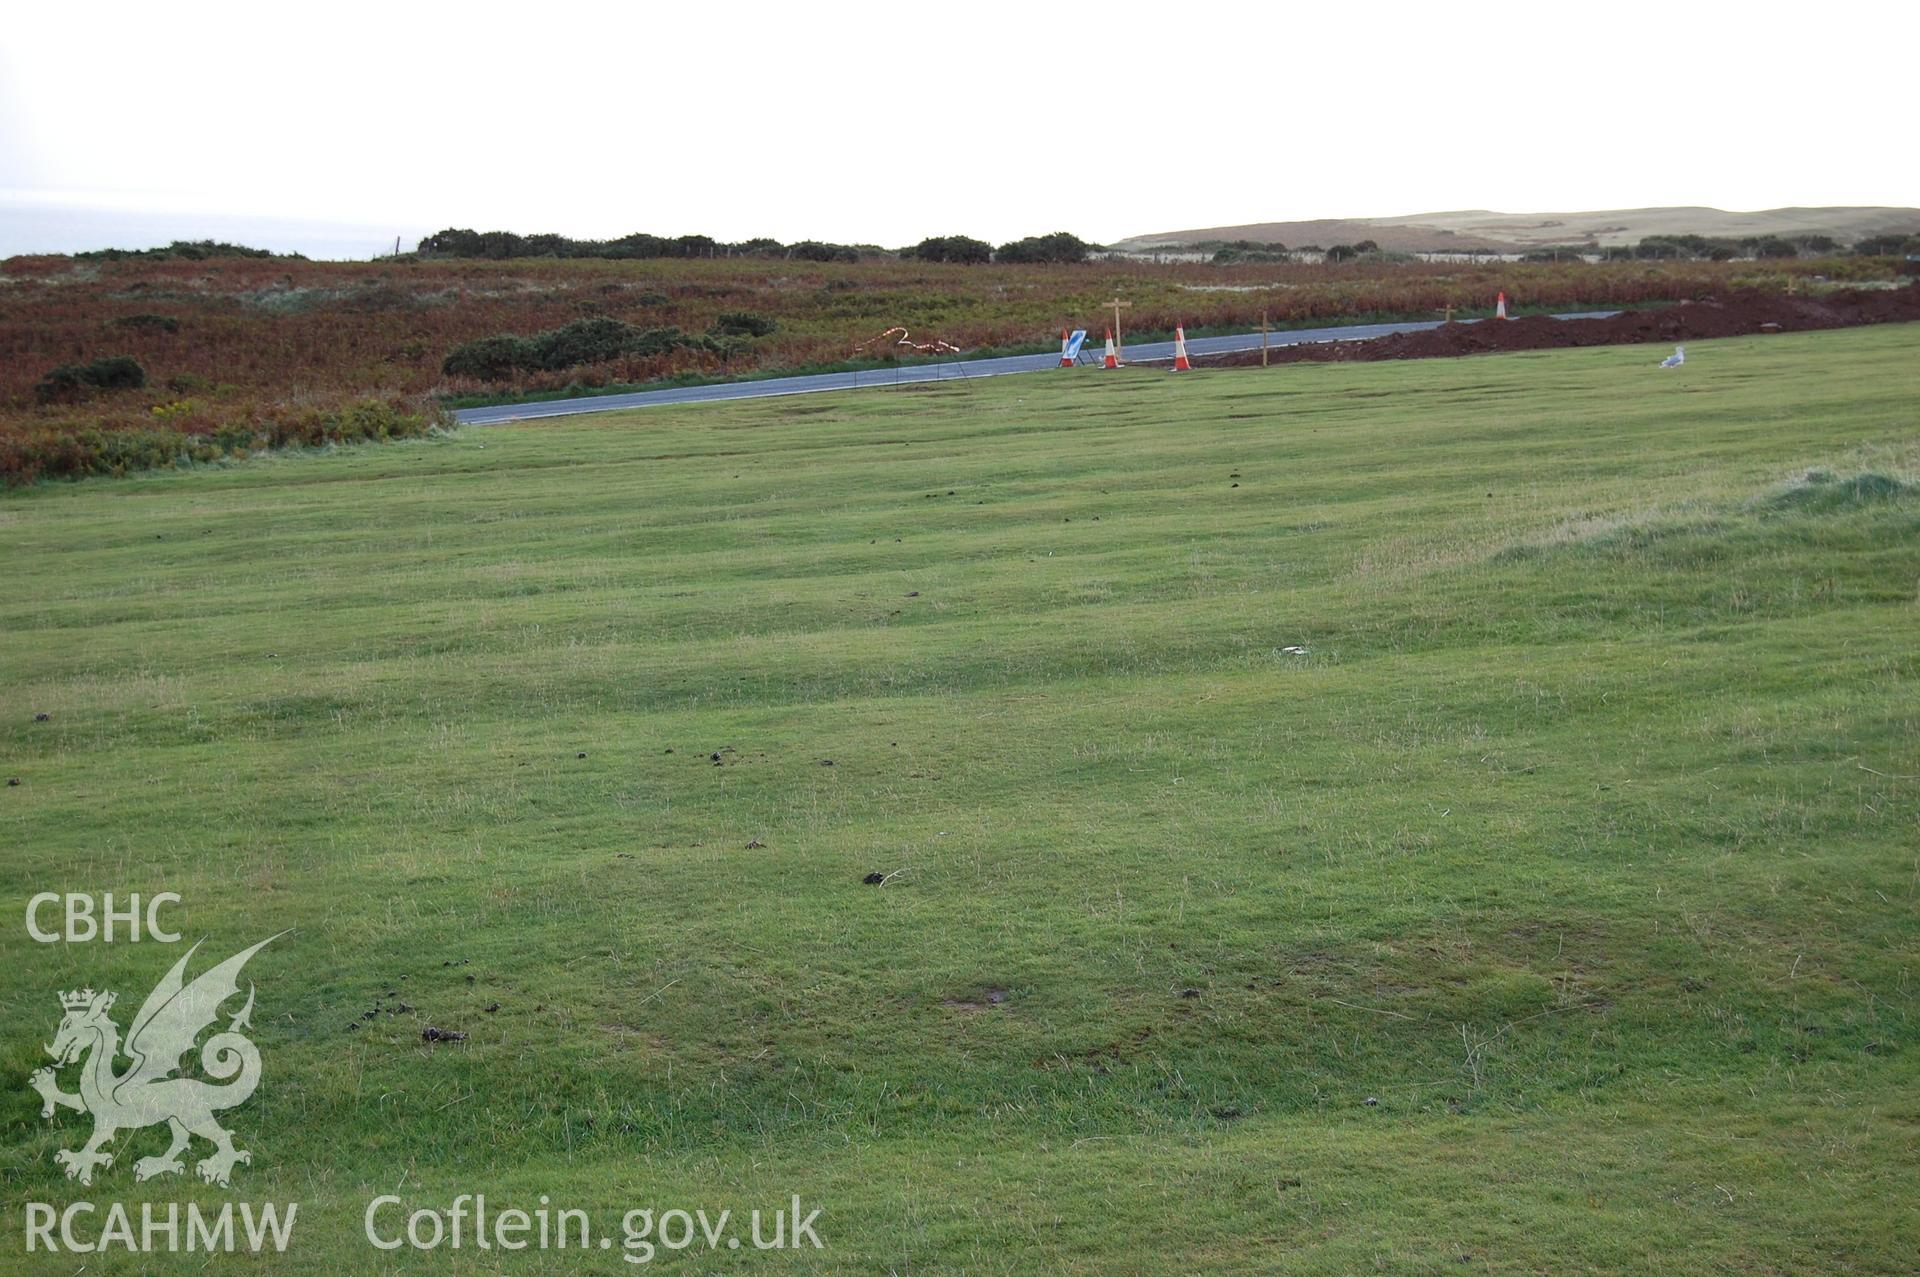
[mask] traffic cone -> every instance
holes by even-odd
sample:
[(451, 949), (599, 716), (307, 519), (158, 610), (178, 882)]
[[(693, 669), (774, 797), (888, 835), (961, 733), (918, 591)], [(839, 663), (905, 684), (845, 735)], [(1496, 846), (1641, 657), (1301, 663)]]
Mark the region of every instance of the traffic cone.
[(1186, 350), (1183, 326), (1176, 324), (1175, 354), (1173, 370), (1178, 371), (1190, 370), (1191, 366)]
[(1506, 300), (1504, 291), (1500, 291), (1497, 297), (1495, 318), (1502, 320), (1508, 319)]
[(1118, 363), (1112, 330), (1108, 328), (1106, 334), (1105, 353), (1103, 363), (1103, 369), (1117, 369)]
[(1071, 367), (1073, 362), (1068, 353), (1070, 338), (1069, 331), (1063, 327), (1062, 334), (1062, 349), (1059, 367)]

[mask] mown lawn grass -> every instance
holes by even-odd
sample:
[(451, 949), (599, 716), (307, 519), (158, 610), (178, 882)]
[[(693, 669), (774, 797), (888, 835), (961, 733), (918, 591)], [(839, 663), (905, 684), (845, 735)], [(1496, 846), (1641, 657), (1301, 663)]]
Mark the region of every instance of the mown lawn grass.
[[(662, 1254), (676, 1268), (929, 1272), (1908, 1272), (1917, 1228), (1920, 675), (1920, 331), (1909, 326), (1699, 344), (1675, 374), (1637, 348), (1193, 375), (1075, 373), (628, 414), (12, 494), (0, 501), (0, 757), (3, 890), (6, 1270), (195, 1271), (206, 1260), (21, 1255), (23, 1201), (299, 1200), (295, 1249), (266, 1271), (625, 1271), (610, 1254), (376, 1253), (358, 1221), (376, 1193), (443, 1210), (457, 1193), (589, 1207), (615, 1235), (623, 1208), (823, 1206), (818, 1255)], [(20, 917), (34, 891), (170, 891), (209, 962), (290, 926), (251, 966), (266, 1081), (229, 1123), (256, 1156), (228, 1192), (131, 1178), (156, 1133), (119, 1139), (117, 1165), (81, 1190), (51, 1160), (87, 1129), (77, 1114), (46, 1124), (26, 1084), (72, 985), (119, 989), (122, 1027), (176, 949), (30, 943)], [(430, 1048), (428, 1023), (471, 1037)]]

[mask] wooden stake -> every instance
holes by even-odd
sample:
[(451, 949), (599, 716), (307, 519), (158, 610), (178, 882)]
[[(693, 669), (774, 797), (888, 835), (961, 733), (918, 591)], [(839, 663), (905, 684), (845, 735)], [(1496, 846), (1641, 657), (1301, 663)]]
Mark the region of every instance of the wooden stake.
[(1124, 363), (1124, 350), (1121, 332), (1121, 309), (1130, 308), (1131, 302), (1120, 300), (1117, 296), (1102, 305), (1114, 310), (1114, 331), (1116, 358), (1118, 362)]

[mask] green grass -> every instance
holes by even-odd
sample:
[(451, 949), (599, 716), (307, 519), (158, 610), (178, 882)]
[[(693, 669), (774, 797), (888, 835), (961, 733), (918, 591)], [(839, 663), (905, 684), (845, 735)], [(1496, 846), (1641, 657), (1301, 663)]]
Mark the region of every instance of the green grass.
[[(627, 1271), (615, 1258), (373, 1252), (357, 1221), (378, 1192), (441, 1208), (458, 1192), (587, 1207), (609, 1228), (625, 1207), (823, 1206), (821, 1254), (677, 1256), (676, 1268), (840, 1272), (1909, 1272), (1920, 1218), (1920, 1032), (1916, 1028), (1920, 677), (1920, 331), (1912, 326), (1702, 343), (1670, 374), (1643, 348), (1173, 375), (1083, 372), (599, 417), (18, 493), (0, 500), (0, 751), (5, 929), (0, 1271), (198, 1271), (203, 1260), (21, 1254), (22, 1201), (299, 1200), (295, 1252), (251, 1271)], [(153, 945), (36, 946), (18, 923), (29, 893), (174, 890), (208, 962), (292, 926), (251, 964), (266, 1081), (229, 1123), (257, 1156), (228, 1193), (130, 1176), (157, 1135), (125, 1136), (92, 1190), (67, 1183), (51, 1159), (87, 1130), (75, 1113), (45, 1124), (26, 1082), (74, 984), (120, 990), (122, 1024), (179, 950)], [(420, 1042), (427, 1023), (472, 1034), (453, 1047)]]

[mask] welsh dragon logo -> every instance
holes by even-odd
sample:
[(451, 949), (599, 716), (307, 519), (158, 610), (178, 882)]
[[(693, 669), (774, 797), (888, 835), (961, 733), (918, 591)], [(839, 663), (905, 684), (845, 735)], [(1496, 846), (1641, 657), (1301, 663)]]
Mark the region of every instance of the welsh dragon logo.
[[(172, 1143), (163, 1155), (139, 1158), (134, 1169), (138, 1181), (184, 1171), (181, 1156), (195, 1135), (214, 1145), (212, 1153), (195, 1164), (201, 1180), (225, 1187), (236, 1164), (251, 1162), (251, 1153), (234, 1147), (232, 1135), (215, 1120), (215, 1114), (242, 1104), (254, 1093), (262, 1073), (258, 1049), (241, 1031), (248, 1028), (255, 997), (250, 983), (245, 1005), (231, 1016), (227, 1029), (208, 1038), (200, 1052), (201, 1070), (221, 1086), (195, 1077), (173, 1076), (203, 1030), (215, 1023), (221, 1004), (239, 992), (238, 976), (247, 961), (278, 934), (243, 951), (185, 984), (182, 975), (198, 944), (179, 960), (147, 997), (132, 1022), (124, 1046), (109, 1014), (117, 995), (88, 989), (60, 994), (65, 1014), (48, 1052), (56, 1063), (33, 1072), (29, 1085), (43, 1097), (42, 1117), (52, 1119), (58, 1106), (93, 1115), (96, 1129), (83, 1147), (54, 1154), (69, 1178), (89, 1186), (96, 1168), (110, 1167), (115, 1159), (102, 1148), (119, 1133), (162, 1123), (169, 1125)], [(56, 1071), (84, 1058), (75, 1095), (60, 1091)], [(116, 1062), (123, 1053), (131, 1063), (117, 1072)]]

